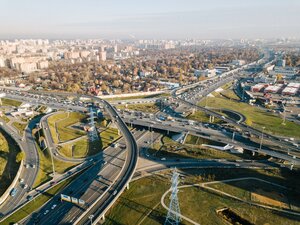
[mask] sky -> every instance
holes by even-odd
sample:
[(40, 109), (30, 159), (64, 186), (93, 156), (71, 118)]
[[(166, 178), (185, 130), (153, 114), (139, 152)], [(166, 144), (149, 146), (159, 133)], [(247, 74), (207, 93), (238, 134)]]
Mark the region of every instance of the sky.
[(0, 0), (0, 39), (29, 38), (95, 38), (118, 39), (182, 39), (189, 38), (208, 39), (263, 38), (300, 37), (300, 0)]

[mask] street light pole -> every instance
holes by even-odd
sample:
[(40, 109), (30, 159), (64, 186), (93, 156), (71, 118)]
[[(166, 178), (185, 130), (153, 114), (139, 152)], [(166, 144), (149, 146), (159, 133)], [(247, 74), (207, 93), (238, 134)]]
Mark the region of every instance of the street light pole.
[(235, 132), (233, 132), (232, 137), (232, 142), (234, 142)]
[(263, 141), (263, 133), (265, 128), (264, 126), (262, 132), (261, 137), (260, 146), (259, 150), (261, 150)]
[(92, 213), (88, 218), (90, 219), (91, 225), (93, 224), (93, 220), (94, 216)]

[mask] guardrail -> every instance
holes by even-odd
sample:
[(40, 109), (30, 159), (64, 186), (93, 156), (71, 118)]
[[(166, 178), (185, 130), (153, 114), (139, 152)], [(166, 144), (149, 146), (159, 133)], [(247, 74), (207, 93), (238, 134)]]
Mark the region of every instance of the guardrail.
[(13, 181), (7, 189), (0, 198), (0, 205), (3, 204), (10, 194), (10, 192), (14, 187), (17, 183), (19, 179), (23, 168), (24, 162), (23, 160), (22, 160), (19, 167), (18, 171)]

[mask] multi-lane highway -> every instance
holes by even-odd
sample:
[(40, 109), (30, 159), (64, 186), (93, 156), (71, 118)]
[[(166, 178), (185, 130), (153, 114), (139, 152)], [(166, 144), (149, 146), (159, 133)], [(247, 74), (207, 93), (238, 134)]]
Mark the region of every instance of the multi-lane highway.
[[(25, 130), (25, 133), (23, 137), (19, 136), (18, 132), (11, 127), (3, 123), (2, 128), (6, 132), (14, 138), (17, 143), (25, 154), (24, 165), (21, 169), (21, 173), (20, 178), (15, 187), (18, 191), (14, 197), (10, 196), (7, 199), (0, 207), (1, 214), (4, 215), (12, 211), (22, 202), (29, 191), (32, 187), (34, 183), (35, 179), (37, 175), (39, 163), (39, 158), (34, 139), (32, 135), (32, 129), (38, 121), (40, 119), (38, 118), (31, 120), (28, 126)], [(24, 188), (26, 184), (28, 188)], [(20, 181), (22, 178), (22, 184)]]

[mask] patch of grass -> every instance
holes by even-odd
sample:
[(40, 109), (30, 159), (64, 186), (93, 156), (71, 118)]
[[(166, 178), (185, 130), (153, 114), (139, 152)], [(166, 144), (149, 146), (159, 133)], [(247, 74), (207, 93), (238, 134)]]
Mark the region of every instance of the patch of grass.
[(63, 113), (58, 113), (60, 114), (55, 114), (49, 117), (48, 118), (47, 120), (51, 134), (52, 138), (54, 143), (57, 144), (59, 142), (56, 130), (56, 121), (60, 120), (61, 119), (65, 118), (66, 115)]
[[(207, 106), (214, 108), (223, 108), (233, 110), (238, 112), (242, 114), (246, 117), (246, 124), (258, 129), (262, 131), (262, 127), (266, 127), (265, 132), (277, 135), (281, 135), (283, 136), (300, 138), (300, 126), (294, 122), (286, 121), (286, 125), (282, 125), (282, 119), (276, 115), (265, 111), (258, 108), (242, 102), (238, 102), (229, 100), (219, 95), (215, 94), (216, 97), (208, 97), (207, 102)], [(198, 104), (201, 106), (205, 106), (205, 99)]]
[[(209, 119), (210, 117), (209, 115), (201, 111), (197, 111), (192, 114), (188, 115), (186, 118), (190, 120), (200, 121), (201, 122), (206, 123), (210, 123)], [(214, 123), (219, 123), (223, 121), (217, 118), (214, 118)]]
[(108, 98), (107, 101), (112, 101), (127, 100), (140, 99), (153, 98), (164, 97), (168, 97), (171, 95), (168, 93), (163, 93), (161, 94), (146, 95), (144, 96), (138, 96), (122, 97)]
[(287, 208), (296, 210), (300, 211), (300, 197), (294, 192), (290, 190), (267, 183), (257, 180), (248, 179), (250, 180), (242, 180), (234, 181), (223, 183), (218, 183), (207, 185), (213, 188), (219, 190), (247, 201), (252, 201), (260, 203), (254, 199), (252, 195), (257, 195), (256, 194), (260, 195), (262, 192), (265, 198), (270, 200), (268, 205), (271, 205), (272, 200), (278, 200), (280, 203), (280, 199), (282, 199), (282, 206), (287, 204)]
[(68, 127), (74, 124), (82, 121), (85, 117), (86, 116), (82, 114), (77, 112), (66, 112), (64, 113), (54, 114), (48, 118), (48, 125), (49, 123), (50, 130), (54, 143), (56, 143), (68, 141), (79, 137), (85, 135), (85, 132), (80, 130), (75, 129)]
[(115, 140), (119, 138), (120, 136), (118, 132), (118, 129), (110, 127), (108, 127), (108, 128), (101, 132), (100, 135), (100, 140), (102, 144), (102, 149), (108, 146)]
[(57, 129), (59, 136), (61, 142), (63, 142), (77, 138), (83, 135), (85, 135), (85, 133), (86, 132), (71, 128), (68, 127), (70, 126), (81, 121), (85, 118), (85, 115), (82, 114), (77, 112), (70, 112), (66, 115), (65, 119), (56, 122)]
[(166, 136), (162, 137), (162, 146), (158, 141), (154, 144), (152, 148), (148, 150), (152, 155), (153, 153), (156, 157), (163, 158), (161, 157), (172, 158), (190, 158), (207, 159), (205, 158), (214, 159), (224, 159), (233, 160), (252, 157), (251, 156), (239, 154), (232, 154), (228, 152), (222, 151), (202, 146), (200, 144), (208, 144), (220, 146), (224, 146), (223, 144), (198, 137), (190, 135), (186, 139), (186, 144), (181, 144), (172, 140), (170, 137)]
[(18, 131), (21, 136), (22, 136), (24, 132), (27, 125), (27, 123), (25, 123), (13, 122), (12, 125), (16, 128), (17, 128)]
[[(36, 145), (38, 149), (39, 159), (39, 163), (40, 163), (37, 176), (33, 186), (37, 187), (43, 183), (49, 181), (51, 178), (50, 174), (54, 173), (53, 172), (52, 162), (50, 154), (48, 149), (46, 149), (42, 151), (39, 147), (40, 146)], [(61, 161), (54, 158), (53, 158), (55, 170), (55, 172), (61, 174), (65, 172), (78, 164), (74, 163), (73, 163)]]
[[(142, 221), (142, 224), (147, 224), (156, 225), (163, 224), (165, 219), (166, 211), (162, 210), (158, 211), (156, 207), (160, 202), (160, 198), (165, 191), (169, 189), (170, 184), (166, 178), (157, 175), (149, 177), (130, 183), (130, 189), (125, 191), (117, 201), (116, 203), (106, 216), (105, 225), (122, 224), (138, 224)], [(148, 212), (151, 215), (147, 216)]]
[[(117, 224), (128, 224), (155, 225), (164, 223), (167, 212), (160, 204), (160, 200), (165, 191), (170, 188), (170, 176), (166, 177), (158, 175), (142, 178), (129, 184), (131, 189), (125, 191), (108, 213), (104, 225)], [(293, 225), (299, 224), (297, 218), (293, 218), (264, 209), (217, 195), (197, 187), (191, 187), (189, 188), (179, 189), (178, 196), (182, 214), (201, 224), (228, 224), (223, 219), (216, 214), (215, 210), (224, 207), (228, 207), (242, 217), (255, 224), (276, 224)], [(273, 181), (281, 181), (278, 183), (286, 182), (286, 178), (292, 183), (297, 178), (297, 174), (290, 173), (290, 171), (272, 170), (273, 171), (261, 170), (237, 169), (236, 170), (228, 169), (187, 169), (180, 172), (186, 176), (184, 180), (181, 179), (179, 185), (198, 183), (201, 175), (201, 182), (206, 181), (212, 177), (216, 179), (227, 179), (245, 176), (251, 176)], [(170, 202), (167, 195), (165, 200), (166, 206)], [(293, 184), (296, 189), (300, 181), (297, 181), (297, 184)], [(190, 224), (183, 220), (180, 224)], [(169, 174), (169, 172), (164, 172), (160, 174)]]
[(2, 105), (5, 106), (11, 106), (18, 107), (23, 103), (21, 102), (16, 100), (4, 98), (0, 99), (2, 100)]
[(49, 200), (57, 193), (65, 187), (70, 183), (71, 183), (74, 178), (75, 177), (72, 177), (56, 185), (44, 193), (43, 193), (34, 199), (34, 200), (22, 207), (13, 214), (0, 223), (2, 224), (0, 225), (10, 225), (15, 223), (23, 219), (39, 208)]
[(5, 114), (4, 116), (4, 112), (2, 116), (1, 115), (1, 119), (2, 119), (6, 122), (4, 123), (8, 123), (10, 120)]
[(159, 109), (159, 107), (154, 103), (145, 103), (141, 104), (128, 104), (126, 108), (126, 105), (117, 105), (116, 108), (121, 109), (127, 109), (137, 111), (145, 112), (150, 113), (154, 113), (158, 111)]
[(88, 138), (89, 137), (85, 137), (79, 140), (74, 143), (68, 144), (63, 144), (60, 148), (59, 150), (61, 154), (67, 157), (79, 158), (83, 158), (89, 156), (94, 155), (100, 151), (102, 150), (102, 144), (99, 139), (91, 143)]
[(20, 164), (16, 162), (16, 157), (20, 150), (18, 146), (14, 140), (7, 134), (2, 130), (0, 128), (0, 196), (4, 193), (9, 186), (13, 180), (19, 168)]

